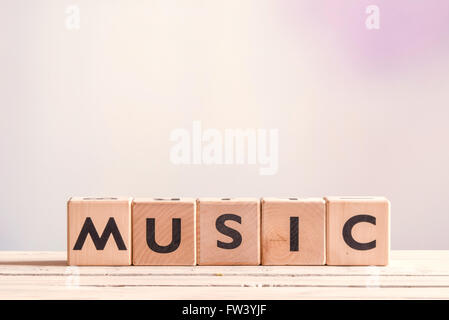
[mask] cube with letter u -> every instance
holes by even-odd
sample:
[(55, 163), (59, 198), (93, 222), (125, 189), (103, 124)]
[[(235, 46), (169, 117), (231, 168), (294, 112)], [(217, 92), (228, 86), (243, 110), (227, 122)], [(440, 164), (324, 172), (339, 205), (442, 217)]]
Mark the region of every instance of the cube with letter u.
[(133, 265), (196, 265), (196, 227), (195, 223), (196, 215), (196, 200), (185, 198), (136, 198), (133, 202)]

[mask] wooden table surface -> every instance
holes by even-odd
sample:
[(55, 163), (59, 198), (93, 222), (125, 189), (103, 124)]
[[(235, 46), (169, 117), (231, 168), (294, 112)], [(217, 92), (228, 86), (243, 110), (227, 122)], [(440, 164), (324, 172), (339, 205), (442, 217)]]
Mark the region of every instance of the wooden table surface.
[(65, 252), (5, 252), (0, 252), (0, 299), (449, 299), (449, 251), (391, 251), (391, 263), (386, 267), (343, 267), (321, 266), (247, 266), (155, 267), (67, 267)]

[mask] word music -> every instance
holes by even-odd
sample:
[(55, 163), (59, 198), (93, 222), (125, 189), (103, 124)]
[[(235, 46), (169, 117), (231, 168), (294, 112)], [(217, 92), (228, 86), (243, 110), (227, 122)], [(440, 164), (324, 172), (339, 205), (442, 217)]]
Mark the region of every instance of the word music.
[(67, 205), (68, 229), (67, 255), (69, 265), (255, 265), (388, 265), (390, 250), (390, 203), (385, 197), (272, 198), (168, 198), (78, 198), (69, 198)]

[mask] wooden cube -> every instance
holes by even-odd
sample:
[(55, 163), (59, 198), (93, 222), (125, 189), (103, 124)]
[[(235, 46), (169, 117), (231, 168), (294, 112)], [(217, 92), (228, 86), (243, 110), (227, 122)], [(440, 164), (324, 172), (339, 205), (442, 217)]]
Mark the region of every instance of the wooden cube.
[(197, 203), (197, 239), (198, 249), (197, 257), (199, 265), (260, 265), (260, 203), (259, 199), (249, 198), (210, 198), (208, 199), (199, 199)]
[(290, 198), (286, 199), (274, 198), (264, 198), (262, 201), (262, 215), (261, 219), (262, 223), (262, 265), (324, 265), (325, 261), (325, 217), (326, 213), (325, 208), (325, 201), (321, 198)]
[(389, 260), (390, 238), (390, 204), (387, 199), (380, 197), (326, 197), (327, 217), (327, 265), (387, 265)]
[(67, 204), (68, 226), (67, 253), (68, 265), (131, 265), (131, 204), (132, 198), (71, 198)]
[(178, 198), (165, 199), (157, 198), (136, 198), (133, 202), (133, 216), (132, 220), (133, 228), (133, 265), (196, 265), (196, 199)]

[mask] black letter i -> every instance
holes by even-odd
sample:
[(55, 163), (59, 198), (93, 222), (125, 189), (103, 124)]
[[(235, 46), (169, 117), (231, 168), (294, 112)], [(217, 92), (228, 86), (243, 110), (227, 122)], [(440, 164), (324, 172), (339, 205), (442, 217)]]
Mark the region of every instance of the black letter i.
[(290, 217), (290, 251), (299, 251), (299, 217)]

